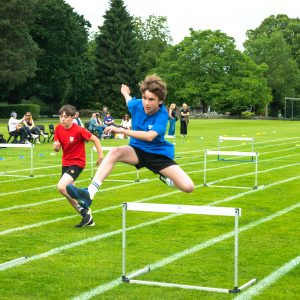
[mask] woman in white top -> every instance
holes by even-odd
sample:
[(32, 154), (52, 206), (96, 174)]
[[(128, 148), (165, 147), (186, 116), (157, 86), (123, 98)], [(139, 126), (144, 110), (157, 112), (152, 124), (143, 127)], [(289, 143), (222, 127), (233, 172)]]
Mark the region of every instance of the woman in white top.
[[(129, 129), (130, 130), (132, 125), (131, 120), (128, 114), (125, 114), (123, 117), (122, 121), (120, 126), (126, 129)], [(126, 134), (125, 136), (124, 134), (124, 138), (127, 138)]]

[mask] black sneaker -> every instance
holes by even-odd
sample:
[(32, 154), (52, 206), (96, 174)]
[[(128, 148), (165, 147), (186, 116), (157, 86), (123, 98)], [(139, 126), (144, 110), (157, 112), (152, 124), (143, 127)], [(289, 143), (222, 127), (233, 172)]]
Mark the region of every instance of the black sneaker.
[(89, 223), (85, 224), (84, 224), (82, 220), (79, 224), (75, 225), (76, 229), (77, 228), (88, 226), (91, 227), (95, 226), (95, 223), (92, 218)]
[(79, 212), (81, 212), (82, 218), (81, 222), (74, 227), (92, 226), (95, 226), (95, 224), (92, 217), (91, 210), (89, 209), (84, 209), (84, 208)]

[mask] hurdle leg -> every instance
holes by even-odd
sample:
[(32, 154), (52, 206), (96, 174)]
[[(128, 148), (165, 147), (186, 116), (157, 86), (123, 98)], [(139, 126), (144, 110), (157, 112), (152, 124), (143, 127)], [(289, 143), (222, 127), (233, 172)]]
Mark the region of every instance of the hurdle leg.
[(204, 186), (206, 186), (206, 168), (207, 154), (205, 149), (204, 154), (204, 173), (203, 171), (204, 177)]
[(91, 179), (93, 179), (93, 172), (94, 174), (93, 165), (93, 148), (91, 148)]
[(33, 177), (33, 145), (31, 145), (30, 153), (31, 151), (30, 156), (31, 156), (30, 159), (30, 177)]
[(126, 276), (126, 217), (127, 203), (123, 203), (123, 208), (122, 215), (123, 213), (122, 222), (122, 281), (127, 282), (128, 282), (128, 278)]
[(255, 163), (255, 182), (254, 189), (257, 189), (258, 187), (258, 157), (256, 154)]
[(234, 290), (238, 290), (238, 223), (239, 211), (237, 208), (235, 211), (235, 239), (234, 256)]

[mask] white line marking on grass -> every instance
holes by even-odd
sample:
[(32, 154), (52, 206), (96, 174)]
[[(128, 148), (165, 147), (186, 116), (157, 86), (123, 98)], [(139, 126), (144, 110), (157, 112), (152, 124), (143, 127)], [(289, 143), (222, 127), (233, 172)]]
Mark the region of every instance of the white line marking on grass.
[[(38, 187), (25, 190), (21, 190), (3, 193), (0, 194), (0, 198), (2, 196), (6, 196), (20, 193), (33, 191), (37, 190), (42, 189), (56, 188), (56, 184), (54, 185), (46, 186), (42, 187)], [(120, 176), (121, 175), (134, 173), (137, 171), (129, 171), (131, 172), (127, 172), (116, 174), (111, 174), (110, 177)], [(228, 165), (226, 166), (209, 169), (207, 171), (225, 168), (229, 168), (233, 167), (232, 165)], [(200, 161), (198, 162), (189, 163), (185, 164), (181, 164), (181, 166), (184, 166), (198, 164), (204, 163)], [(83, 180), (78, 180), (77, 183), (80, 183), (85, 182), (91, 180), (89, 179), (81, 179)], [(260, 160), (260, 162), (279, 159), (277, 158), (272, 158), (270, 159)], [(129, 185), (125, 185), (121, 186), (116, 186), (110, 189), (116, 189), (122, 187), (128, 186)], [(190, 172), (191, 173), (199, 172), (203, 172), (203, 170), (199, 170)], [(142, 181), (138, 182), (135, 182), (128, 184), (131, 185), (143, 182)], [(275, 150), (277, 151), (268, 152), (270, 153), (279, 152), (284, 150)], [(234, 167), (241, 165), (246, 163), (242, 163), (240, 164), (235, 164)], [(148, 182), (157, 179), (155, 178), (150, 180), (146, 181)], [(210, 162), (214, 162), (216, 160), (210, 160)], [(297, 154), (293, 154), (290, 156), (298, 155), (298, 153)], [(141, 171), (145, 172), (148, 170), (142, 170)], [(281, 158), (285, 158), (288, 156), (284, 156)], [(290, 149), (284, 149), (287, 150), (292, 150)], [(253, 162), (249, 162), (247, 163), (251, 163)], [(248, 175), (251, 174), (250, 172)]]
[[(68, 216), (48, 221), (44, 221), (37, 223), (32, 224), (0, 231), (0, 236), (3, 235), (15, 232), (29, 229), (38, 227), (65, 220), (70, 219), (77, 217), (77, 213), (76, 215)], [(224, 202), (230, 201), (251, 193), (269, 188), (280, 184), (299, 179), (300, 176), (290, 178), (286, 179), (266, 185), (258, 189), (251, 190), (220, 200), (211, 203), (206, 205), (215, 205)], [(168, 192), (163, 194), (152, 196), (135, 201), (133, 202), (143, 202), (160, 198), (172, 195), (172, 194), (176, 194), (182, 192), (179, 190), (174, 190), (176, 191)], [(0, 212), (9, 210), (14, 209), (20, 209), (18, 208), (33, 206), (60, 200), (64, 200), (64, 198), (58, 198), (56, 199), (50, 200), (42, 202), (24, 205), (17, 206), (1, 209), (0, 208)], [(112, 210), (121, 207), (121, 205), (117, 205), (92, 211), (94, 214), (100, 212)], [(196, 185), (195, 188), (203, 188), (203, 184), (199, 185)], [(224, 179), (219, 181), (228, 180), (234, 178), (234, 177)], [(115, 187), (105, 189), (99, 191), (106, 191)], [(265, 170), (261, 172), (266, 172), (269, 170)], [(241, 175), (237, 176), (241, 178)], [(275, 169), (270, 169), (273, 170)], [(128, 185), (123, 185), (126, 186)]]
[(298, 265), (300, 264), (300, 256), (297, 256), (297, 257), (293, 259), (263, 279), (257, 284), (253, 286), (244, 292), (242, 292), (242, 293), (233, 299), (238, 300), (248, 300), (252, 299), (252, 297), (257, 295), (260, 293), (266, 288), (275, 282), (283, 276), (292, 270)]
[[(33, 179), (32, 177), (26, 176), (25, 180), (31, 180), (42, 177), (59, 176), (60, 173), (53, 173), (55, 174), (35, 175)], [(52, 166), (48, 166), (33, 168), (33, 170), (37, 170), (55, 168), (61, 167), (61, 165), (50, 165)], [(286, 138), (282, 139), (259, 142), (256, 144), (261, 144), (275, 141), (279, 141), (293, 139), (297, 139), (296, 137), (294, 138)], [(22, 172), (29, 171), (32, 169), (24, 169), (20, 170), (14, 170), (8, 171), (5, 173), (9, 173)], [(204, 151), (200, 149), (199, 150), (187, 151), (183, 152), (179, 152), (176, 154), (181, 154), (197, 152), (200, 153)], [(24, 178), (19, 178), (19, 179), (0, 181), (0, 185), (1, 184), (9, 182), (13, 182), (21, 180), (24, 180)], [(267, 147), (272, 147), (281, 145), (283, 144), (271, 144), (273, 145), (269, 145), (258, 147), (258, 149), (259, 149)], [(89, 172), (91, 168), (85, 168), (84, 172)], [(194, 156), (193, 158), (199, 157), (199, 158), (203, 156), (204, 155), (197, 155), (199, 156)], [(109, 176), (119, 176), (119, 174), (113, 174)], [(126, 172), (126, 174), (133, 173), (135, 173), (135, 171), (131, 171), (133, 172)], [(295, 148), (285, 149), (288, 150), (295, 149), (299, 147), (293, 147)], [(235, 146), (226, 146), (228, 147), (223, 147), (226, 148), (231, 148)], [(117, 164), (117, 166), (123, 166), (124, 164), (119, 163), (121, 164)], [(179, 158), (182, 159), (186, 159), (187, 157), (182, 157), (184, 158)], [(283, 145), (287, 145), (285, 142)], [(91, 162), (87, 162), (88, 165)], [(197, 164), (202, 162), (196, 162)], [(280, 150), (278, 151), (282, 151), (284, 150)], [(139, 171), (143, 171), (145, 170), (141, 170)], [(293, 143), (295, 142), (290, 142)]]
[[(159, 261), (151, 265), (147, 265), (152, 270), (160, 268), (165, 266), (175, 261), (188, 255), (192, 254), (209, 247), (234, 236), (235, 232), (236, 231), (232, 231), (207, 241), (199, 244), (193, 247), (177, 253), (173, 255)], [(99, 286), (91, 290), (73, 298), (73, 300), (82, 300), (89, 299), (94, 296), (102, 294), (107, 291), (115, 287), (116, 287), (122, 283), (122, 280), (115, 279), (107, 283)], [(269, 221), (275, 218), (283, 215), (291, 211), (300, 207), (300, 202), (296, 203), (298, 204), (293, 205), (266, 217), (251, 223), (240, 228), (238, 232), (242, 232), (253, 228), (259, 225)], [(137, 272), (136, 270), (131, 273)]]
[[(54, 248), (49, 251), (28, 257), (27, 258), (26, 260), (16, 260), (9, 264), (4, 263), (3, 265), (0, 265), (0, 271), (3, 271), (29, 262), (48, 257), (55, 254), (60, 253), (63, 251), (67, 250), (84, 245), (87, 243), (97, 241), (122, 233), (122, 229), (118, 229), (118, 230), (113, 231), (102, 234), (92, 237), (75, 242), (65, 245), (60, 247)], [(128, 228), (127, 230), (130, 231), (147, 226), (151, 225), (170, 219), (174, 217), (176, 215), (169, 215), (164, 217), (155, 219), (150, 221), (139, 224)]]
[[(47, 257), (65, 250), (85, 244), (89, 242), (96, 241), (122, 232), (122, 229), (106, 233), (93, 237), (83, 240), (66, 245), (53, 249), (47, 252), (36, 255), (29, 257), (26, 261), (22, 262), (17, 262), (14, 264), (9, 265), (4, 268), (0, 266), (0, 270), (4, 270), (8, 268), (14, 267), (30, 261), (38, 259)], [(300, 207), (300, 202), (296, 204), (284, 209), (269, 216), (261, 219), (250, 224), (246, 225), (239, 229), (240, 232), (247, 230), (253, 227), (270, 220), (274, 218), (282, 215), (296, 208)], [(163, 221), (180, 215), (174, 214), (162, 218), (156, 219), (152, 221), (144, 223), (131, 227), (130, 226), (130, 230), (136, 229)], [(253, 193), (260, 190), (251, 190)], [(299, 179), (300, 176), (298, 176), (293, 179)], [(239, 195), (244, 196), (244, 192)], [(228, 200), (227, 201), (231, 200), (231, 196)], [(117, 208), (122, 206), (120, 204)], [(230, 234), (234, 233), (233, 230)], [(280, 184), (279, 182), (276, 184)], [(237, 196), (234, 197), (237, 198)], [(141, 202), (143, 201), (138, 201)]]

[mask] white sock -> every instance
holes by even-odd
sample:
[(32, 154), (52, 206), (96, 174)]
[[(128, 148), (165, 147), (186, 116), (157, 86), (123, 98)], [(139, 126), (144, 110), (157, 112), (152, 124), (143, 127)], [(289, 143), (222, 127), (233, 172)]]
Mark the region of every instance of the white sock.
[(93, 199), (99, 188), (102, 184), (102, 181), (98, 180), (97, 178), (93, 178), (92, 183), (89, 185), (88, 190), (89, 194), (91, 199)]

